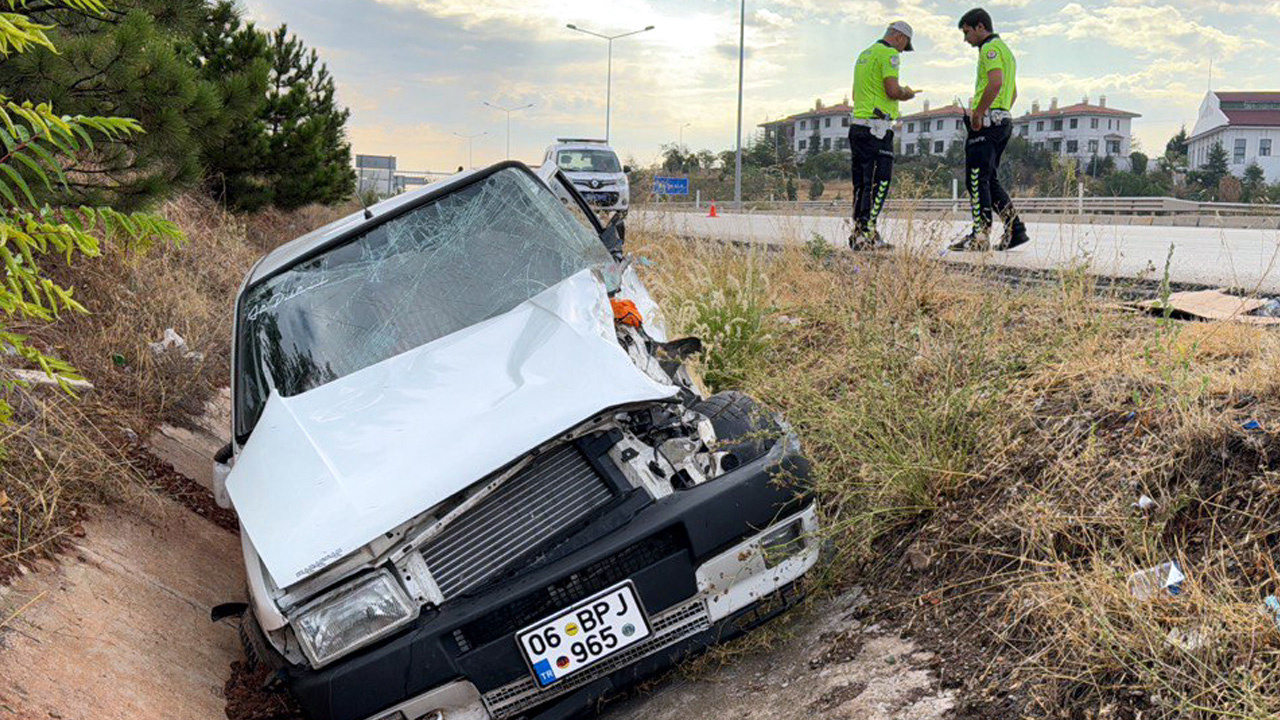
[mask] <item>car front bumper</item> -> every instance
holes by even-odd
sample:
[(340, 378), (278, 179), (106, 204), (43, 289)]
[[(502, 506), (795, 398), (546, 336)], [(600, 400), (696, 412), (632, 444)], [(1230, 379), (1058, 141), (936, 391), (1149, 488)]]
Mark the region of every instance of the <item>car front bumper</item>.
[[(323, 668), (290, 667), (285, 681), (311, 720), (415, 720), (435, 717), (435, 710), (450, 709), (447, 717), (465, 720), (568, 717), (600, 699), (673, 665), (683, 656), (740, 634), (764, 611), (795, 599), (793, 584), (815, 564), (818, 552), (816, 511), (807, 483), (808, 467), (793, 436), (778, 441), (767, 454), (709, 482), (649, 504), (627, 518), (613, 519), (618, 528), (549, 564), (423, 613), (409, 630)], [(515, 631), (625, 579), (632, 582), (654, 628), (653, 637), (545, 688), (538, 688), (514, 638)], [(793, 524), (805, 540), (784, 559), (770, 558), (759, 547), (761, 540)]]

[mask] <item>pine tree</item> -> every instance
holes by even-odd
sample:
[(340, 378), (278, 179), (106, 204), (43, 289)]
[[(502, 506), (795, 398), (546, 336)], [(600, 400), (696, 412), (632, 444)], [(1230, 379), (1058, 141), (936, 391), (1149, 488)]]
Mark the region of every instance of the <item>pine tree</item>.
[(333, 79), (315, 51), (307, 49), (299, 39), (288, 34), (287, 26), (281, 26), (271, 37), (272, 66), (264, 119), (269, 139), (269, 167), (275, 178), (273, 204), (283, 209), (292, 209), (311, 203), (331, 204), (350, 196), (354, 189), (355, 179), (350, 146), (345, 137), (345, 125), (350, 111), (337, 106)]
[(118, 135), (97, 144), (94, 153), (71, 159), (67, 168), (67, 183), (41, 195), (56, 202), (108, 204), (124, 209), (140, 208), (199, 179), (201, 143), (214, 131), (220, 109), (216, 89), (201, 79), (179, 48), (201, 20), (205, 0), (123, 0), (113, 8), (95, 9), (102, 3), (52, 2), (29, 3), (4, 0), (17, 18), (48, 27), (50, 46), (0, 60), (0, 85), (12, 94), (48, 99), (59, 112), (99, 116), (127, 116), (137, 119), (148, 132)]
[(1192, 174), (1193, 180), (1202, 186), (1209, 196), (1216, 199), (1222, 179), (1229, 174), (1228, 154), (1221, 142), (1216, 142), (1209, 149), (1206, 162), (1199, 170)]
[(1243, 175), (1241, 200), (1248, 203), (1267, 202), (1267, 191), (1265, 174), (1262, 168), (1255, 162), (1247, 167)]
[(1175, 159), (1179, 158), (1186, 159), (1188, 154), (1189, 140), (1185, 126), (1182, 126), (1177, 134), (1172, 137), (1167, 143), (1165, 153), (1167, 158), (1171, 159)]
[(233, 3), (228, 0), (222, 0), (209, 8), (200, 30), (194, 37), (190, 60), (205, 80), (216, 84), (222, 109), (218, 124), (210, 133), (202, 149), (206, 183), (214, 197), (237, 209), (257, 209), (271, 202), (273, 196), (271, 180), (265, 168), (270, 149), (264, 117), (271, 66), (271, 56), (268, 37), (249, 23), (244, 23)]

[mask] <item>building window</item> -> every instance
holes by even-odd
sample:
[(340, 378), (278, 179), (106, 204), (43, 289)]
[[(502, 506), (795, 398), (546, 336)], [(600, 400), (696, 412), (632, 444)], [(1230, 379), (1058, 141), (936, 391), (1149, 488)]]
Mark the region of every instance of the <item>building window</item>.
[(803, 130), (806, 126), (806, 122), (805, 120), (801, 120), (800, 122), (799, 120), (799, 129)]
[(807, 141), (803, 139), (802, 138), (799, 142), (799, 150), (803, 150), (807, 149)]
[(1099, 148), (1099, 140), (1088, 140), (1088, 150), (1091, 155), (1097, 155)]
[(1044, 121), (1037, 121), (1036, 126), (1037, 133), (1044, 130)]
[(1050, 147), (1051, 151), (1055, 153), (1060, 153), (1062, 149), (1062, 140), (1052, 140)]
[(825, 127), (830, 127), (831, 123), (831, 118), (826, 118), (825, 121)]
[(823, 150), (828, 151), (831, 149), (831, 138), (829, 137), (823, 139)]
[(1272, 139), (1261, 139), (1259, 142), (1259, 156), (1267, 157), (1271, 156), (1272, 144)]
[(1078, 129), (1078, 118), (1071, 118), (1069, 125), (1070, 129)]
[(849, 127), (850, 125), (850, 119), (847, 115), (843, 119), (843, 127)]
[(915, 147), (915, 143), (908, 143), (905, 147), (905, 154), (910, 155), (914, 154)]
[(836, 146), (837, 150), (843, 150), (846, 148), (847, 138), (836, 138)]
[[(907, 132), (912, 134), (915, 130), (915, 124), (914, 122), (911, 122), (907, 123)], [(909, 151), (908, 154), (910, 154)]]
[(1108, 154), (1115, 155), (1119, 155), (1121, 151), (1120, 150), (1120, 140), (1108, 140), (1107, 143)]
[(1068, 154), (1076, 154), (1078, 151), (1079, 145), (1077, 140), (1069, 140), (1066, 145)]
[(1063, 130), (1063, 120), (1059, 119), (1052, 120), (1052, 131), (1059, 131)]
[(945, 151), (944, 141), (935, 141), (934, 146), (934, 152), (939, 155)]
[(1247, 149), (1247, 139), (1243, 138), (1237, 138), (1234, 143), (1234, 149), (1233, 164), (1243, 164), (1245, 160)]
[(957, 120), (956, 119), (955, 124), (956, 129), (963, 129), (963, 121), (961, 120)]
[(1030, 125), (1022, 125), (1019, 129), (1019, 133), (1025, 138), (1029, 135)]
[(940, 131), (944, 129), (944, 121), (939, 119), (936, 123), (936, 130)]
[(1090, 124), (1091, 129), (1098, 129), (1100, 124), (1098, 118), (1092, 118), (1091, 121), (1091, 126)]

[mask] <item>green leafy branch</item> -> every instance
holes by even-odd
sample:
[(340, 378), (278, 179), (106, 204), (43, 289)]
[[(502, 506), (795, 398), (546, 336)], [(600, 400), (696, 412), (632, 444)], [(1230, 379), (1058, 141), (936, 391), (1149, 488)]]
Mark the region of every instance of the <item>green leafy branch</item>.
[[(0, 94), (0, 213), (0, 352), (19, 357), (38, 367), (70, 393), (68, 381), (82, 379), (71, 365), (32, 346), (29, 337), (9, 330), (12, 321), (47, 323), (55, 321), (62, 312), (89, 312), (74, 296), (74, 289), (61, 286), (45, 273), (40, 261), (57, 256), (70, 266), (78, 258), (94, 258), (101, 254), (99, 236), (110, 240), (124, 239), (126, 246), (145, 249), (158, 238), (178, 243), (183, 236), (175, 224), (149, 213), (122, 213), (107, 207), (56, 208), (39, 202), (31, 187), (32, 180), (50, 191), (68, 186), (62, 160), (95, 150), (95, 138), (114, 141), (144, 132), (139, 122), (127, 118), (57, 115), (48, 103), (16, 102)], [(52, 26), (38, 24), (19, 14), (0, 12), (0, 57), (40, 47), (57, 52), (46, 33)], [(52, 0), (53, 5), (100, 15), (109, 9), (103, 0)], [(0, 391), (21, 384), (8, 374), (0, 374)], [(0, 425), (11, 417), (10, 406), (0, 399)], [(0, 0), (10, 10), (26, 7), (27, 0)]]

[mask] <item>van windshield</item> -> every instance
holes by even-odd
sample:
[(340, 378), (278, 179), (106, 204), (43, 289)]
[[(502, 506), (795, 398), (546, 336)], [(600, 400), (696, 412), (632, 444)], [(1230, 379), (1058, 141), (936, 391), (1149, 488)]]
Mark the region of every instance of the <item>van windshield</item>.
[(613, 261), (599, 238), (571, 216), (555, 195), (524, 169), (507, 168), (361, 233), (351, 240), (262, 281), (246, 291), (239, 309), (237, 356), (237, 436), (249, 434), (273, 388), (284, 396), (296, 395), (501, 314), (584, 269), (607, 265)]
[(557, 153), (557, 165), (566, 172), (580, 172), (617, 173), (621, 172), (621, 166), (615, 153), (607, 150), (595, 150), (584, 149), (580, 150), (562, 150)]

